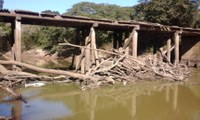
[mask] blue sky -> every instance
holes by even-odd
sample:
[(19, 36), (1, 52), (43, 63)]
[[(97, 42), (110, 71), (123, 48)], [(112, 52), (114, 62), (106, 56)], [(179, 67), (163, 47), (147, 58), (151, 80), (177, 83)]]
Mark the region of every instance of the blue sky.
[(45, 10), (49, 10), (58, 11), (61, 13), (67, 12), (66, 11), (67, 9), (71, 8), (73, 4), (74, 4), (85, 1), (98, 3), (102, 3), (115, 4), (121, 6), (132, 6), (136, 4), (138, 0), (4, 0), (4, 8), (12, 10), (17, 9), (26, 10), (30, 10), (36, 12), (40, 12)]

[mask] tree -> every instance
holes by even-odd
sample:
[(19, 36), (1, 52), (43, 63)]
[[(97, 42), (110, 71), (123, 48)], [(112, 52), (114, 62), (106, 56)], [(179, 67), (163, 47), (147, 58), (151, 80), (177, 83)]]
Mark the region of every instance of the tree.
[(104, 4), (99, 4), (88, 2), (82, 2), (77, 4), (76, 4), (70, 9), (65, 13), (63, 13), (67, 15), (78, 16), (85, 16), (87, 17), (100, 19), (105, 18), (115, 20), (130, 20), (130, 16), (134, 10), (132, 7), (121, 7), (116, 5)]
[(198, 10), (198, 5), (196, 4), (191, 3), (189, 0), (150, 0), (145, 2), (145, 0), (141, 0), (144, 1), (140, 4), (136, 6), (135, 5), (136, 12), (132, 17), (132, 19), (137, 18), (138, 18), (143, 21), (154, 22), (156, 22), (167, 25), (173, 25), (186, 27), (194, 27), (195, 23), (197, 22)]
[(56, 15), (60, 15), (61, 14), (57, 11), (45, 10), (46, 11), (42, 11), (41, 13), (52, 14)]

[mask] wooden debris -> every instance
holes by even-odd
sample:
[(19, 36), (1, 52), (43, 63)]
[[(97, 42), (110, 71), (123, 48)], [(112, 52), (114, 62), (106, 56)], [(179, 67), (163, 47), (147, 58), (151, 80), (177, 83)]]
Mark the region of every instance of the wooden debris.
[[(78, 60), (78, 64), (76, 67), (76, 71), (72, 72), (73, 71), (67, 71), (51, 69), (46, 69), (37, 67), (24, 63), (10, 60), (6, 61), (0, 60), (0, 72), (2, 76), (0, 78), (0, 83), (5, 84), (5, 83), (10, 87), (17, 83), (22, 83), (22, 82), (32, 78), (42, 80), (44, 79), (55, 80), (54, 77), (45, 76), (41, 76), (21, 71), (11, 71), (6, 69), (3, 65), (15, 65), (23, 68), (23, 67), (39, 72), (58, 75), (62, 75), (61, 78), (74, 80), (79, 82), (83, 88), (95, 88), (103, 85), (119, 83), (120, 82), (126, 85), (127, 83), (134, 82), (142, 80), (151, 80), (164, 79), (170, 81), (181, 81), (186, 80), (189, 73), (185, 65), (179, 64), (174, 65), (170, 63), (163, 62), (163, 59), (159, 58), (155, 58), (155, 55), (149, 55), (142, 58), (143, 59), (135, 58), (134, 56), (130, 56), (124, 53), (128, 50), (124, 50), (129, 46), (122, 48), (121, 46), (120, 50), (108, 51), (104, 50), (96, 49), (96, 46), (93, 46), (93, 41), (90, 49), (87, 43), (83, 46), (75, 45), (67, 43), (61, 45), (67, 45), (81, 48), (82, 52)], [(86, 59), (91, 61), (86, 65), (84, 61), (85, 54), (89, 53), (89, 49), (91, 54), (86, 56), (91, 58)], [(104, 52), (104, 54), (110, 54), (103, 57), (97, 56), (97, 52)], [(94, 65), (89, 64), (90, 62), (95, 62)], [(95, 58), (95, 60), (93, 61), (91, 57)], [(98, 64), (96, 60), (98, 58)], [(84, 70), (87, 68), (87, 71)], [(56, 77), (59, 78), (61, 77)]]

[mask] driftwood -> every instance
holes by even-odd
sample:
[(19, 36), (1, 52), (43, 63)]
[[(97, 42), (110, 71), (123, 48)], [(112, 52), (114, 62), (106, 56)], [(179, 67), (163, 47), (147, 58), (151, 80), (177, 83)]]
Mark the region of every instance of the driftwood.
[[(122, 48), (120, 48), (121, 50), (108, 51), (99, 49), (96, 49), (96, 46), (89, 47), (85, 46), (74, 45), (69, 43), (63, 43), (62, 45), (67, 45), (80, 48), (82, 49), (82, 51), (92, 50), (92, 53), (96, 55), (93, 56), (97, 56), (97, 51), (105, 54), (109, 54), (104, 57), (95, 57), (95, 59), (98, 59), (98, 64), (87, 66), (87, 72), (81, 72), (82, 68), (77, 67), (77, 69), (75, 72), (69, 71), (50, 69), (46, 69), (33, 66), (25, 63), (8, 60), (8, 61), (4, 60), (0, 60), (0, 69), (1, 77), (0, 85), (5, 85), (2, 87), (9, 87), (11, 88), (14, 84), (18, 83), (22, 83), (28, 79), (40, 79), (40, 80), (44, 79), (55, 80), (56, 78), (60, 79), (60, 78), (73, 80), (77, 81), (81, 84), (83, 89), (88, 88), (94, 88), (98, 87), (102, 85), (113, 84), (118, 82), (122, 82), (125, 86), (129, 82), (133, 82), (143, 80), (150, 80), (163, 79), (173, 81), (181, 81), (185, 80), (188, 74), (187, 66), (179, 64), (175, 65), (170, 63), (166, 63), (161, 60), (163, 59), (156, 58), (152, 55), (147, 56), (139, 59), (133, 58), (124, 52), (128, 52)], [(39, 72), (58, 75), (63, 75), (58, 77), (46, 76), (41, 76), (21, 71), (14, 71), (8, 70), (2, 65), (13, 65), (30, 69)], [(82, 58), (80, 58), (79, 63), (83, 63)], [(82, 52), (82, 56), (84, 56), (84, 52)]]
[[(128, 50), (127, 52), (126, 47), (121, 48), (118, 50), (111, 51), (91, 48), (84, 46), (74, 45), (67, 42), (59, 45), (65, 45), (70, 46), (77, 47), (81, 49), (86, 49), (95, 50), (99, 52), (102, 52), (106, 54), (111, 54), (111, 56), (101, 58), (100, 63), (94, 67), (91, 67), (86, 74), (86, 75), (91, 76), (97, 76), (100, 78), (99, 79), (95, 81), (89, 80), (91, 79), (86, 79), (83, 84), (83, 89), (85, 89), (85, 87), (93, 88), (110, 83), (123, 82), (123, 83), (139, 81), (140, 80), (150, 80), (163, 79), (171, 81), (181, 81), (186, 80), (186, 79), (188, 75), (189, 74), (186, 66), (180, 64), (174, 65), (169, 62), (167, 63), (163, 62), (163, 58), (158, 58), (154, 56), (156, 55), (149, 55), (144, 58), (140, 59), (137, 59), (133, 57), (128, 55)], [(165, 56), (160, 56), (165, 58), (167, 57)]]
[(67, 71), (60, 70), (48, 69), (47, 69), (36, 67), (35, 66), (20, 62), (12, 61), (6, 61), (0, 60), (0, 64), (9, 65), (15, 65), (27, 68), (38, 72), (47, 73), (51, 74), (64, 75), (76, 78), (83, 78), (83, 79), (87, 78), (87, 76), (82, 74), (79, 74)]
[[(20, 95), (14, 92), (13, 87), (14, 85), (23, 83), (28, 80), (33, 79), (37, 79), (42, 80), (46, 79), (47, 80), (55, 80), (66, 79), (67, 77), (67, 76), (78, 79), (89, 79), (94, 80), (97, 78), (87, 76), (87, 75), (76, 73), (71, 72), (67, 71), (50, 69), (47, 69), (36, 67), (35, 66), (24, 63), (21, 62), (0, 60), (0, 89), (1, 89), (10, 95), (11, 95), (14, 100), (20, 100), (22, 101), (29, 106), (27, 101)], [(40, 76), (35, 74), (19, 71), (15, 71), (6, 69), (3, 65), (14, 65), (27, 68), (35, 71), (40, 72), (47, 73), (51, 75), (51, 74), (60, 75), (55, 77), (47, 76)], [(65, 80), (64, 82), (66, 82)]]

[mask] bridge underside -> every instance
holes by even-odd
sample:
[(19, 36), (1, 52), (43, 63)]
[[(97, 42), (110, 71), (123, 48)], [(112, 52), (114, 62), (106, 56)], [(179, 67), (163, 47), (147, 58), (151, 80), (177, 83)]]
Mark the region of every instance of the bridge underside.
[(180, 50), (182, 57), (181, 55), (181, 60), (186, 63), (187, 63), (188, 66), (195, 67), (200, 67), (200, 37), (184, 37), (183, 39), (182, 37), (181, 46), (181, 50)]
[[(176, 64), (182, 60), (188, 62), (188, 65), (192, 65), (190, 61), (195, 61), (195, 65), (198, 67), (200, 63), (200, 37), (199, 39), (200, 33), (200, 29), (185, 28), (176, 26), (167, 26), (156, 23), (141, 22), (133, 21), (115, 21), (104, 19), (93, 19), (84, 17), (76, 16), (69, 16), (46, 14), (40, 14), (35, 12), (19, 10), (12, 11), (6, 10), (0, 10), (0, 22), (6, 22), (11, 23), (13, 36), (13, 40), (11, 40), (13, 47), (12, 49), (13, 53), (13, 59), (17, 61), (21, 61), (21, 25), (24, 24), (34, 25), (53, 26), (70, 27), (77, 28), (77, 35), (85, 32), (85, 38), (89, 37), (92, 33), (91, 34), (91, 29), (95, 33), (95, 30), (100, 30), (113, 31), (113, 47), (116, 48), (122, 47), (127, 50), (126, 54), (131, 55), (136, 58), (137, 58), (139, 52), (138, 51), (141, 40), (140, 39), (145, 37), (144, 34), (147, 33), (151, 36), (153, 41), (157, 36), (161, 36), (161, 41), (166, 41), (166, 51), (165, 53), (169, 62)], [(80, 43), (78, 39), (76, 44)], [(122, 38), (127, 38), (123, 41)], [(131, 50), (128, 50), (130, 46)]]

